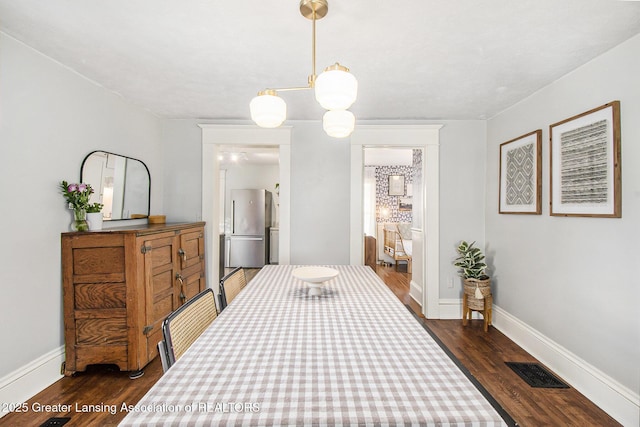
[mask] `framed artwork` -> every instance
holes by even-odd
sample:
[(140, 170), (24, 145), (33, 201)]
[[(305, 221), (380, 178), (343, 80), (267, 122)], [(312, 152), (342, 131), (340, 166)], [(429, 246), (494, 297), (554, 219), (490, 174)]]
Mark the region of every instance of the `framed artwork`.
[(551, 183), (550, 212), (551, 216), (576, 216), (621, 218), (621, 176), (620, 101), (614, 101), (550, 126), (550, 155), (551, 159), (550, 178)]
[(388, 195), (393, 196), (405, 196), (405, 184), (404, 186), (405, 179), (404, 175), (390, 175), (388, 179), (389, 179), (388, 191)]
[(542, 208), (541, 202), (542, 172), (542, 130), (540, 129), (503, 143), (500, 146), (499, 210), (499, 214), (541, 214)]
[(398, 210), (401, 211), (412, 211), (412, 197), (400, 197), (399, 199), (398, 206)]

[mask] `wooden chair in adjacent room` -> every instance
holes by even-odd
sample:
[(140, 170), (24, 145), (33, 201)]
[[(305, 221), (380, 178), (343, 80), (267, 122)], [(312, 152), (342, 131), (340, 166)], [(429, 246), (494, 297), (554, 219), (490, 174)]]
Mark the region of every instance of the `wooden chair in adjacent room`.
[(245, 272), (242, 267), (238, 267), (223, 277), (220, 281), (219, 295), (220, 301), (220, 310), (223, 310), (240, 292), (247, 284)]
[(163, 332), (163, 341), (158, 342), (158, 347), (164, 372), (170, 368), (184, 353), (202, 333), (217, 317), (217, 311), (214, 294), (212, 289), (209, 288), (199, 293), (169, 315), (164, 321), (162, 326)]

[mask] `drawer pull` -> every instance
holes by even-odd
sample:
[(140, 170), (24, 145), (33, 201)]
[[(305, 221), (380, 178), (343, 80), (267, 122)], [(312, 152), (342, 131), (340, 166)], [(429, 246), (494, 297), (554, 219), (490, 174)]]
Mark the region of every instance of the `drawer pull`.
[(180, 292), (179, 297), (182, 303), (184, 303), (186, 299), (186, 296), (184, 292), (184, 280), (180, 273), (176, 273), (176, 278), (179, 283), (180, 287)]

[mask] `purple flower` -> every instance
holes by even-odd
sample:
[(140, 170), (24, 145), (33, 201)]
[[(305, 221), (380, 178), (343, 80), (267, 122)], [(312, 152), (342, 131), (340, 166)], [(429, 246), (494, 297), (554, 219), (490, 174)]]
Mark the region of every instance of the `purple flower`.
[(84, 183), (72, 183), (70, 184), (65, 181), (61, 181), (60, 186), (63, 194), (70, 208), (75, 209), (86, 209), (90, 204), (90, 197), (93, 192), (91, 185)]

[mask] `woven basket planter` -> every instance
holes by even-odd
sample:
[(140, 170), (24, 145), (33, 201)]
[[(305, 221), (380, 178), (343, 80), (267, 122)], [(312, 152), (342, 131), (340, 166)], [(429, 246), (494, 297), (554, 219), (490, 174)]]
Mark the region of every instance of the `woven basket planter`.
[[(483, 310), (485, 306), (485, 297), (491, 295), (491, 291), (490, 284), (491, 280), (490, 278), (483, 280), (470, 278), (468, 279), (464, 279), (464, 292), (467, 296), (467, 303), (469, 308), (476, 310)], [(476, 289), (479, 289), (483, 296), (484, 297), (480, 299), (476, 297)]]

